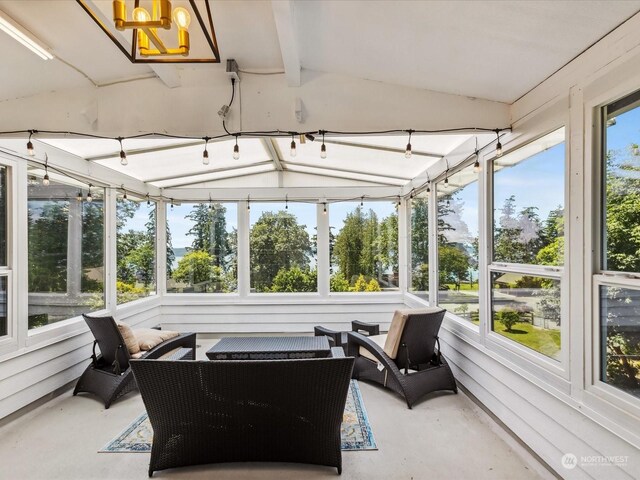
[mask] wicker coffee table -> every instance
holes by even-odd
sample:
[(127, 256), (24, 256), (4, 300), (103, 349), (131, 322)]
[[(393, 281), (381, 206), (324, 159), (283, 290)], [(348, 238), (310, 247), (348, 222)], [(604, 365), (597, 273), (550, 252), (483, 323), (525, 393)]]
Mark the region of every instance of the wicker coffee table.
[(323, 358), (332, 356), (329, 343), (326, 337), (304, 336), (306, 337), (227, 337), (223, 338), (214, 346), (205, 353), (210, 360), (250, 360), (283, 359)]

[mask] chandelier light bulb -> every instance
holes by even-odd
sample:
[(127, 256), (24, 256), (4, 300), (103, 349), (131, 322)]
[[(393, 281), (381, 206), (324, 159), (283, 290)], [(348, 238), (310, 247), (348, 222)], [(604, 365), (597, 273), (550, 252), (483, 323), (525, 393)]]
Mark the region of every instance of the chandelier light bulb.
[(133, 9), (132, 16), (134, 21), (137, 22), (147, 22), (151, 20), (151, 17), (149, 13), (145, 8), (141, 7), (138, 7)]
[(177, 25), (179, 29), (184, 29), (185, 31), (189, 27), (191, 20), (190, 14), (185, 8), (181, 7), (176, 7), (173, 12), (173, 20)]

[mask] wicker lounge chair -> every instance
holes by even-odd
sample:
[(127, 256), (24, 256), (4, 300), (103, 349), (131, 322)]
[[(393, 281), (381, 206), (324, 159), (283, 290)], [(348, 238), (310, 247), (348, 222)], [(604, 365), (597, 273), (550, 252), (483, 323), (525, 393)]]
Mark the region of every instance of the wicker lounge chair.
[[(348, 339), (347, 334), (348, 332), (337, 331), (321, 326), (314, 326), (314, 336), (327, 336), (331, 347), (341, 347), (346, 348)], [(351, 322), (352, 330), (354, 332), (366, 332), (367, 335), (379, 335), (379, 325), (356, 320)]]
[(285, 462), (314, 464), (336, 467), (341, 474), (342, 463), (340, 430), (354, 359), (344, 358), (281, 360), (151, 361), (133, 359), (131, 363), (154, 433), (149, 469), (149, 477), (155, 471), (182, 466), (228, 462)]
[[(94, 336), (93, 351), (90, 364), (79, 379), (75, 387), (73, 395), (83, 392), (91, 393), (99, 397), (104, 403), (107, 410), (113, 401), (136, 388), (136, 384), (129, 362), (131, 357), (120, 332), (113, 317), (95, 317), (83, 315), (85, 320)], [(144, 354), (141, 358), (156, 359), (165, 354), (181, 347), (191, 349), (190, 358), (194, 356), (196, 333), (186, 333), (163, 342)], [(96, 344), (100, 350), (100, 354), (96, 355)], [(185, 355), (185, 359), (190, 357)]]
[(457, 386), (450, 368), (440, 351), (438, 332), (446, 310), (436, 308), (396, 311), (388, 334), (368, 337), (350, 331), (348, 341), (348, 355), (355, 357), (354, 378), (374, 381), (400, 394), (406, 401), (410, 409), (419, 398), (430, 392), (441, 390), (451, 390), (457, 393)]

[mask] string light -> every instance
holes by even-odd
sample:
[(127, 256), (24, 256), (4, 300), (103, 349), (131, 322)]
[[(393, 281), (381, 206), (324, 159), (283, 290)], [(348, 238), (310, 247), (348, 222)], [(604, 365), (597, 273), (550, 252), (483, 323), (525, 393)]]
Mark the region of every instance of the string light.
[(448, 177), (448, 168), (445, 173), (445, 175), (444, 184), (447, 185), (449, 184)]
[(292, 135), (292, 140), (290, 146), (290, 156), (292, 157), (296, 157), (297, 153), (296, 144), (293, 133)]
[(240, 152), (238, 142), (238, 135), (235, 135), (235, 145), (233, 151), (233, 157), (236, 161), (237, 160), (240, 158)]
[(320, 154), (321, 159), (326, 159), (327, 157), (327, 155), (325, 143), (325, 132), (324, 130), (320, 133), (322, 133), (322, 142)]
[(476, 159), (475, 158), (474, 168), (473, 166), (474, 173), (479, 173), (481, 170), (481, 168), (479, 160), (478, 141), (477, 136), (476, 137), (476, 146), (474, 154)]
[(286, 194), (285, 197), (285, 210), (288, 210), (288, 194)]
[(413, 130), (408, 130), (409, 136), (408, 141), (405, 152), (405, 158), (411, 158), (412, 153), (411, 140), (411, 136), (413, 132)]
[(29, 138), (27, 144), (27, 152), (29, 156), (34, 156), (35, 154), (33, 144), (31, 141), (31, 138), (32, 136), (35, 132), (35, 130), (30, 130), (29, 133)]
[(360, 207), (363, 207), (363, 204), (364, 196), (362, 196), (361, 199)]
[(173, 209), (174, 207), (174, 201), (172, 197), (170, 200), (171, 204), (170, 202), (170, 208)]
[(500, 129), (496, 129), (495, 131), (497, 136), (496, 153), (496, 157), (499, 158), (502, 156), (502, 145), (500, 141)]
[(117, 140), (119, 141), (120, 147), (120, 162), (122, 166), (124, 166), (128, 165), (128, 162), (126, 154), (123, 148), (122, 142), (123, 138), (118, 136)]
[(248, 196), (247, 199), (247, 211), (250, 211), (250, 196)]
[(327, 205), (325, 201), (323, 204), (323, 214), (326, 215), (327, 213)]
[(45, 154), (45, 164), (44, 166), (45, 170), (45, 174), (42, 182), (43, 186), (49, 186), (50, 182), (49, 176), (48, 173), (48, 157), (46, 153)]
[(148, 192), (146, 196), (147, 202), (146, 201), (148, 207), (149, 206), (151, 205), (149, 193)]
[(124, 185), (121, 186), (123, 190), (124, 191), (123, 200), (127, 200), (128, 199), (126, 189), (125, 190)]
[(399, 208), (401, 204), (401, 200), (399, 195), (397, 198), (397, 205)]
[(207, 148), (208, 142), (210, 138), (208, 137), (204, 137), (205, 142), (205, 146), (204, 148), (202, 161), (204, 165), (209, 165), (209, 156)]
[(80, 190), (77, 195), (76, 198), (77, 201), (80, 202), (83, 200), (83, 195), (81, 190)]
[(431, 192), (431, 187), (430, 189), (431, 182), (430, 177), (427, 172), (427, 185), (426, 192), (429, 193)]
[(88, 193), (86, 199), (87, 202), (90, 203), (93, 201), (92, 192), (91, 194), (91, 189), (93, 185), (90, 182), (89, 184), (89, 188)]
[(410, 199), (413, 199), (415, 196), (415, 188), (413, 188), (410, 193)]

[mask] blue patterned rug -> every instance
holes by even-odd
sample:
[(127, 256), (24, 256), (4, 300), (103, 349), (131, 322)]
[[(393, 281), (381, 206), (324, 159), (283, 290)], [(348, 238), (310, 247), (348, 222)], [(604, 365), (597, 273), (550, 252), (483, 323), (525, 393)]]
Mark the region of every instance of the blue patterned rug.
[[(371, 429), (357, 380), (351, 380), (350, 388), (347, 397), (341, 430), (342, 451), (364, 450), (377, 450), (377, 446)], [(136, 419), (122, 432), (113, 440), (108, 443), (100, 452), (121, 453), (147, 453), (151, 451), (153, 432), (146, 411)]]

